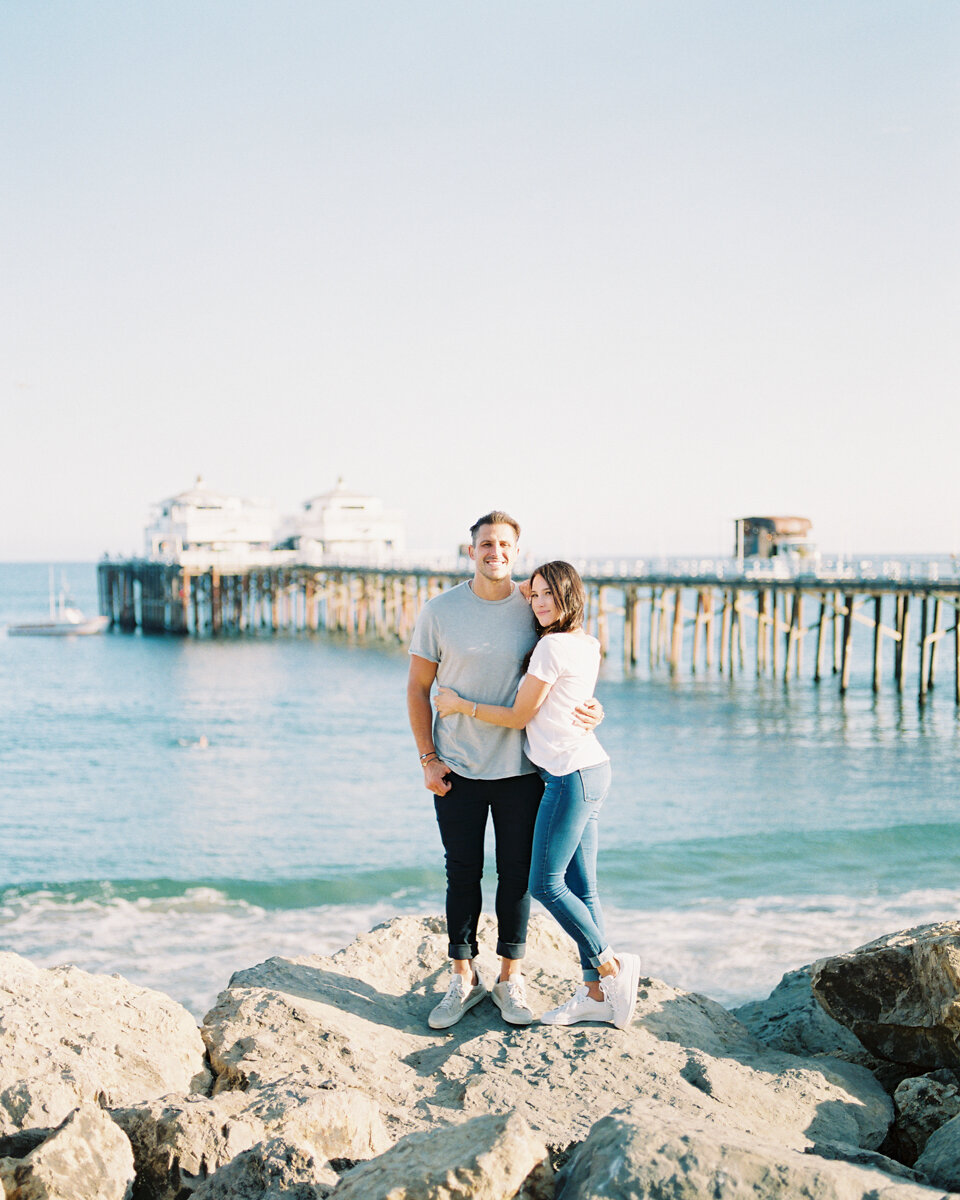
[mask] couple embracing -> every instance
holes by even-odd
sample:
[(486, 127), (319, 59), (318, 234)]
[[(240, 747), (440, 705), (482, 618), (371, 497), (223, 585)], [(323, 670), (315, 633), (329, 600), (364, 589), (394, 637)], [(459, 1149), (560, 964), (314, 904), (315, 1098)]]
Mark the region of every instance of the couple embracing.
[(447, 866), (446, 912), (452, 975), (447, 992), (428, 1017), (431, 1028), (447, 1028), (489, 993), (476, 967), (485, 831), (488, 815), (493, 819), (496, 842), (499, 977), (489, 992), (508, 1024), (527, 1025), (532, 1021), (521, 972), (532, 893), (577, 944), (584, 981), (568, 1001), (539, 1018), (545, 1023), (567, 1025), (589, 1019), (626, 1027), (635, 1007), (640, 963), (635, 954), (615, 954), (606, 941), (596, 882), (597, 818), (610, 784), (610, 763), (593, 731), (602, 717), (592, 696), (600, 665), (600, 644), (583, 630), (584, 588), (576, 569), (564, 562), (545, 563), (531, 575), (528, 601), (510, 577), (518, 556), (519, 524), (503, 511), (491, 511), (471, 526), (473, 578), (427, 601), (418, 619), (410, 648), (408, 711), (427, 787), (432, 793)]

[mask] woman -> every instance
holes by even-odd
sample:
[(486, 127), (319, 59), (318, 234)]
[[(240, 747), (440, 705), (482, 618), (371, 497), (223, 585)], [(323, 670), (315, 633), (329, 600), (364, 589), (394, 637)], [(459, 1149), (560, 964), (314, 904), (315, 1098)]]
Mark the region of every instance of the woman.
[(609, 1021), (621, 1029), (629, 1023), (635, 1008), (640, 962), (634, 954), (615, 955), (605, 940), (596, 880), (598, 814), (610, 784), (610, 763), (595, 735), (573, 724), (573, 708), (592, 695), (600, 665), (600, 643), (583, 630), (585, 594), (579, 573), (567, 562), (555, 561), (538, 567), (531, 579), (530, 602), (539, 627), (538, 640), (530, 654), (512, 707), (475, 702), (441, 686), (433, 700), (440, 718), (459, 713), (494, 725), (526, 729), (526, 754), (537, 767), (545, 783), (534, 832), (529, 889), (577, 943), (584, 981), (570, 1000), (540, 1018), (545, 1023), (567, 1025), (583, 1020)]

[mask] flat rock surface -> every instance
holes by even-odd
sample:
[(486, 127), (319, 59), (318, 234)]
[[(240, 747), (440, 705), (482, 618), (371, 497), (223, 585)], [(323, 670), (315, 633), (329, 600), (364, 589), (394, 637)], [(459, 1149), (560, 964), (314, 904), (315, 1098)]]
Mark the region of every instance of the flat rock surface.
[[(263, 1086), (269, 1080), (303, 1071), (312, 1081), (357, 1087), (378, 1099), (391, 1137), (513, 1109), (550, 1144), (563, 1146), (586, 1135), (591, 1125), (614, 1107), (642, 1095), (683, 1113), (714, 1112), (739, 1129), (756, 1129), (799, 1149), (818, 1139), (877, 1148), (892, 1119), (892, 1102), (865, 1069), (845, 1063), (793, 1056), (767, 1048), (725, 1009), (704, 997), (685, 993), (656, 980), (642, 979), (635, 1019), (626, 1031), (603, 1025), (510, 1027), (490, 1001), (483, 1001), (449, 1031), (430, 1031), (425, 1020), (447, 981), (446, 936), (440, 919), (404, 917), (373, 930), (333, 957), (275, 959), (236, 974), (204, 1022), (203, 1034), (217, 1079), (214, 1092)], [(548, 918), (531, 922), (527, 963), (528, 992), (536, 1014), (569, 996), (579, 975), (571, 943)], [(486, 918), (480, 932), (483, 945), (494, 945), (493, 922)]]
[(185, 1093), (208, 1083), (202, 1038), (189, 1012), (164, 994), (132, 985), (118, 976), (92, 975), (69, 965), (45, 970), (14, 954), (0, 954), (0, 1137), (18, 1130), (57, 1125), (82, 1102), (101, 1099), (108, 1105), (131, 1104), (172, 1092)]

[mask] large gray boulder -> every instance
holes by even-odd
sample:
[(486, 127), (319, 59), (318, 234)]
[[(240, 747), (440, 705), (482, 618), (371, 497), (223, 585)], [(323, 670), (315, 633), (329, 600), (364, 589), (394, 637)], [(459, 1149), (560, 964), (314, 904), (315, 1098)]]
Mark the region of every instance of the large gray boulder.
[(381, 1121), (377, 1100), (353, 1087), (316, 1085), (304, 1077), (282, 1079), (247, 1092), (227, 1091), (210, 1098), (195, 1095), (187, 1097), (169, 1096), (141, 1105), (113, 1111), (111, 1115), (131, 1140), (135, 1154), (139, 1196), (145, 1200), (172, 1200), (196, 1188), (239, 1155), (264, 1142), (280, 1139), (297, 1147), (323, 1168), (329, 1159), (366, 1159), (380, 1153), (391, 1144)]
[(874, 1168), (797, 1151), (757, 1135), (735, 1130), (706, 1115), (698, 1119), (640, 1100), (600, 1120), (573, 1153), (557, 1177), (556, 1200), (703, 1200), (710, 1196), (725, 1200), (874, 1200), (941, 1200), (944, 1192), (902, 1180)]
[(516, 1200), (554, 1200), (553, 1172), (545, 1144), (516, 1113), (480, 1116), (462, 1125), (438, 1131), (409, 1135), (382, 1156), (345, 1172), (335, 1194), (337, 1200)]
[(960, 1114), (949, 1120), (931, 1134), (915, 1164), (916, 1169), (924, 1174), (930, 1181), (938, 1186), (960, 1192)]
[(948, 1121), (960, 1113), (960, 1087), (955, 1073), (945, 1070), (903, 1080), (894, 1093), (895, 1120), (888, 1139), (891, 1150), (901, 1162), (912, 1164), (923, 1151), (931, 1135)]
[[(551, 1145), (564, 1146), (585, 1136), (594, 1122), (617, 1106), (643, 1095), (681, 1111), (721, 1113), (736, 1128), (757, 1127), (784, 1144), (804, 1148), (817, 1139), (877, 1148), (893, 1117), (891, 1100), (865, 1069), (849, 1063), (788, 1055), (765, 1046), (728, 1012), (704, 997), (688, 994), (655, 980), (642, 979), (635, 1019), (628, 1030), (603, 1025), (509, 1027), (491, 1002), (482, 1002), (449, 1031), (430, 1031), (425, 1018), (447, 980), (446, 935), (440, 919), (398, 918), (366, 934), (332, 958), (275, 959), (235, 975), (204, 1022), (203, 1033), (216, 1076), (215, 1095), (241, 1088), (253, 1091), (292, 1071), (378, 1096), (391, 1138), (491, 1113), (515, 1111)], [(551, 920), (531, 922), (526, 976), (534, 1011), (543, 1011), (569, 995), (578, 972), (572, 945)], [(480, 934), (486, 946), (494, 943), (493, 923), (487, 918)], [(493, 964), (484, 963), (485, 978), (492, 977)]]
[(123, 1133), (97, 1105), (86, 1102), (66, 1118), (42, 1143), (21, 1159), (0, 1158), (0, 1190), (7, 1200), (125, 1200), (130, 1196), (134, 1177), (134, 1162), (131, 1146)]
[(813, 991), (828, 1014), (852, 1031), (870, 1051), (880, 1057), (925, 1073), (942, 1068), (960, 1069), (960, 922), (953, 921), (923, 926), (885, 936), (848, 953), (820, 961), (812, 979)]
[(870, 1067), (875, 1060), (850, 1030), (828, 1015), (813, 993), (810, 980), (818, 964), (812, 964), (785, 974), (778, 985), (766, 999), (750, 1002), (732, 1010), (734, 1016), (761, 1041), (770, 1047), (801, 1056), (825, 1054), (843, 1058)]
[(131, 1104), (174, 1091), (184, 1093), (209, 1085), (202, 1041), (194, 1020), (184, 1008), (162, 993), (135, 986), (117, 976), (94, 976), (69, 965), (45, 970), (14, 954), (0, 952), (0, 1027), (5, 1041), (0, 1061), (0, 1136), (27, 1128), (55, 1126), (83, 1102), (101, 1100), (108, 1105)]

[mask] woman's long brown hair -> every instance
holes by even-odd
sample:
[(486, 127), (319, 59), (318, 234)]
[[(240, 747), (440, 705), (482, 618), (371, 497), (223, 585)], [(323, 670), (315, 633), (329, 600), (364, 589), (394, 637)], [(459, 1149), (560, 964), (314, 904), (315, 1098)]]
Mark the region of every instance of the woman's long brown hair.
[[(550, 591), (558, 612), (557, 618), (547, 627), (537, 625), (538, 639), (550, 633), (571, 632), (582, 627), (585, 608), (585, 591), (580, 575), (570, 563), (560, 560), (556, 560), (538, 566), (531, 574), (531, 583), (539, 575)], [(524, 673), (528, 667), (535, 645), (525, 656), (522, 666)]]

